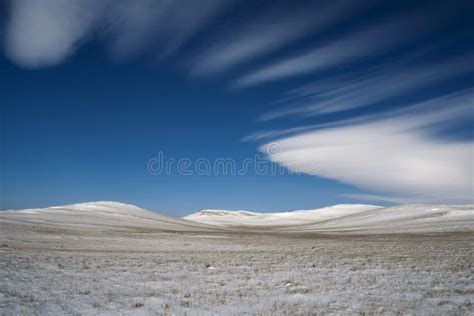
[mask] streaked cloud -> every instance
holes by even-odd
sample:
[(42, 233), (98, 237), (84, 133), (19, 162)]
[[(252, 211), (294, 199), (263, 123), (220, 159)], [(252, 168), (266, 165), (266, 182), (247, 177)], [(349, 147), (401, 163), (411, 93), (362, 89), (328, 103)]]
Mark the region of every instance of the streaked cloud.
[(316, 2), (312, 5), (298, 8), (294, 13), (275, 9), (271, 12), (258, 17), (254, 20), (246, 23), (221, 39), (214, 45), (198, 55), (191, 68), (191, 74), (196, 75), (214, 74), (225, 71), (240, 64), (283, 47), (310, 34), (314, 35), (328, 27), (342, 20), (348, 16), (356, 14), (361, 10), (369, 6), (370, 1), (358, 1), (350, 1)]
[(234, 0), (213, 0), (191, 1), (182, 0), (168, 1), (144, 0), (127, 0), (113, 6), (104, 19), (107, 26), (107, 35), (111, 43), (112, 53), (117, 57), (121, 58), (133, 56), (147, 48), (156, 48), (160, 55), (165, 56), (173, 53), (177, 50), (193, 35), (208, 24), (212, 19), (229, 5)]
[(414, 41), (440, 25), (447, 20), (448, 14), (443, 16), (436, 15), (432, 16), (427, 12), (417, 10), (401, 17), (393, 17), (388, 20), (357, 29), (341, 37), (332, 40), (313, 49), (269, 64), (249, 73), (235, 80), (233, 87), (240, 88), (254, 86), (265, 82), (274, 81), (317, 72), (332, 67), (341, 66), (359, 60), (388, 52)]
[(57, 65), (73, 54), (85, 42), (92, 39), (105, 39), (113, 55), (119, 58), (125, 58), (151, 47), (157, 50), (157, 55), (167, 55), (176, 51), (193, 35), (209, 23), (211, 19), (228, 5), (232, 0), (173, 1), (159, 0), (125, 0), (118, 2), (110, 0), (97, 1), (93, 0), (10, 0), (4, 46), (7, 57), (16, 64), (26, 68), (37, 68)]
[(474, 72), (474, 53), (468, 53), (434, 62), (425, 62), (419, 58), (414, 60), (377, 65), (357, 75), (337, 76), (323, 79), (292, 90), (288, 93), (288, 97), (282, 101), (287, 105), (262, 115), (263, 120), (273, 119), (288, 115), (311, 115), (335, 112), (357, 108), (371, 105), (413, 92), (426, 87), (460, 76)]
[[(269, 159), (292, 169), (358, 186), (372, 192), (359, 197), (409, 202), (420, 201), (460, 201), (473, 200), (473, 142), (438, 139), (429, 132), (455, 122), (473, 118), (473, 91), (454, 87), (451, 94), (436, 97), (419, 94), (426, 88), (434, 88), (444, 82), (474, 73), (474, 57), (471, 44), (458, 32), (436, 32), (456, 23), (456, 12), (463, 10), (461, 2), (454, 4), (439, 1), (400, 6), (398, 13), (386, 12), (380, 16), (373, 12), (364, 12), (375, 2), (370, 0), (305, 3), (298, 10), (287, 12), (267, 7), (251, 15), (254, 19), (239, 21), (232, 30), (224, 23), (209, 36), (207, 27), (226, 12), (236, 0), (124, 0), (119, 2), (110, 0), (8, 0), (7, 20), (2, 21), (5, 54), (14, 64), (31, 69), (58, 65), (74, 54), (81, 45), (92, 40), (103, 41), (113, 57), (120, 59), (138, 56), (148, 50), (155, 56), (168, 56), (185, 50), (187, 71), (193, 75), (214, 75), (228, 72), (231, 78), (230, 85), (236, 88), (251, 87), (278, 80), (295, 79), (307, 80), (303, 75), (310, 75), (313, 81), (296, 88), (301, 82), (271, 93), (285, 96), (259, 117), (262, 121), (289, 116), (308, 119), (314, 116), (361, 108), (382, 103), (389, 108), (394, 108), (390, 101), (418, 92), (420, 98), (432, 98), (417, 104), (404, 104), (395, 110), (380, 109), (377, 113), (347, 118), (343, 120), (261, 131), (245, 137), (243, 141), (266, 141), (275, 138), (282, 150), (269, 155)], [(458, 45), (437, 54), (435, 47), (426, 42), (448, 34), (455, 34), (448, 40)], [(204, 37), (203, 43), (216, 42), (198, 51), (186, 51), (197, 34)], [(345, 23), (364, 10), (361, 21)], [(306, 164), (317, 165), (317, 170), (303, 170)], [(242, 11), (261, 7), (244, 4)], [(424, 60), (425, 53), (437, 58)], [(404, 59), (405, 50), (414, 52)]]
[[(292, 170), (336, 180), (375, 192), (375, 194), (412, 202), (443, 201), (472, 201), (474, 189), (472, 180), (474, 173), (472, 161), (474, 149), (474, 141), (447, 141), (435, 138), (430, 131), (444, 128), (446, 124), (464, 118), (473, 119), (474, 93), (473, 89), (454, 93), (413, 105), (393, 113), (388, 116), (359, 123), (337, 126), (306, 132), (274, 141), (281, 150), (275, 153), (267, 153), (270, 159)], [(264, 152), (269, 144), (263, 144), (260, 149)]]

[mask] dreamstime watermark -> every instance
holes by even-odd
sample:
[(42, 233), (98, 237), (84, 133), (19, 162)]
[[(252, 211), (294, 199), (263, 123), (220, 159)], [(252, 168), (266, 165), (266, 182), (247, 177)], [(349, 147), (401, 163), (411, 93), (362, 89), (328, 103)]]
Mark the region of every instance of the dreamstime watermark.
[[(175, 174), (186, 176), (241, 176), (251, 174), (260, 175), (279, 175), (309, 173), (316, 173), (316, 163), (308, 163), (306, 164), (286, 162), (285, 164), (280, 164), (273, 162), (266, 157), (259, 154), (239, 160), (229, 157), (221, 157), (213, 160), (202, 157), (194, 160), (186, 157), (177, 158), (171, 157), (167, 157), (162, 150), (156, 156), (149, 159), (147, 163), (147, 169), (150, 175), (156, 176), (160, 175), (169, 176)], [(277, 143), (271, 143), (266, 148), (267, 156), (273, 156), (278, 155), (281, 151), (281, 146)]]

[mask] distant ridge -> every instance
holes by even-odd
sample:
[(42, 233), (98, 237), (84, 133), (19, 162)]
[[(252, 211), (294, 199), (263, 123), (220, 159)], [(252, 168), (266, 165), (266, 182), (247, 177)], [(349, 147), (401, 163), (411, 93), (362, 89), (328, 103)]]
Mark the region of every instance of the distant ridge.
[(215, 228), (207, 225), (161, 214), (143, 209), (133, 205), (109, 201), (96, 201), (44, 208), (38, 208), (19, 210), (9, 210), (0, 212), (0, 223), (5, 223), (22, 224), (40, 226), (45, 225), (63, 228), (87, 229), (152, 229), (170, 231), (203, 231), (214, 230)]
[(194, 216), (198, 217), (213, 216), (231, 216), (235, 217), (258, 216), (262, 214), (260, 213), (252, 212), (240, 210), (232, 211), (234, 210), (229, 210), (209, 209), (204, 209), (190, 215), (183, 217), (186, 218)]
[(422, 204), (404, 205), (389, 207), (383, 207), (371, 205), (352, 204), (343, 204), (312, 210), (275, 213), (260, 213), (240, 211), (212, 210), (202, 210), (183, 218), (216, 226), (238, 228), (253, 228), (270, 229), (275, 232), (300, 233), (374, 233), (379, 234), (402, 233), (428, 233), (451, 232), (474, 232), (474, 205), (426, 205)]
[(256, 226), (293, 225), (298, 224), (311, 223), (315, 221), (326, 220), (349, 215), (370, 210), (382, 208), (381, 206), (358, 204), (341, 204), (312, 210), (301, 210), (284, 212), (262, 213), (252, 212), (240, 210), (236, 211), (224, 210), (216, 210), (212, 209), (206, 210), (202, 210), (184, 217), (186, 219), (219, 226), (228, 227), (245, 225), (252, 226)]
[(263, 233), (268, 232), (290, 234), (323, 234), (327, 233), (348, 234), (404, 234), (474, 232), (474, 205), (428, 205), (418, 204), (387, 207), (359, 204), (344, 204), (326, 207), (320, 209), (273, 213), (261, 213), (245, 211), (213, 210), (201, 210), (182, 219), (149, 211), (133, 205), (108, 201), (99, 201), (44, 208), (37, 208), (14, 211), (10, 210), (0, 212), (0, 229), (9, 229), (18, 225), (25, 225), (33, 228), (50, 227), (64, 229), (87, 230), (117, 230), (146, 231), (155, 230), (183, 232), (242, 232), (249, 231)]

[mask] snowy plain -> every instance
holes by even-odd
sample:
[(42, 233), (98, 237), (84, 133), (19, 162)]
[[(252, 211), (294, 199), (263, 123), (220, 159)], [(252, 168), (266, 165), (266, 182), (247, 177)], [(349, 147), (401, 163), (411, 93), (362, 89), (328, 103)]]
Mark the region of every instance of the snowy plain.
[(385, 208), (362, 205), (341, 205), (318, 210), (268, 214), (222, 211), (202, 211), (183, 219), (170, 217), (129, 205), (113, 202), (91, 202), (50, 208), (0, 212), (0, 315), (47, 315), (56, 314), (79, 315), (109, 315), (126, 314), (141, 315), (174, 314), (178, 315), (229, 314), (291, 315), (296, 314), (379, 314), (472, 315), (474, 311), (474, 208), (470, 206), (439, 206), (413, 205)]

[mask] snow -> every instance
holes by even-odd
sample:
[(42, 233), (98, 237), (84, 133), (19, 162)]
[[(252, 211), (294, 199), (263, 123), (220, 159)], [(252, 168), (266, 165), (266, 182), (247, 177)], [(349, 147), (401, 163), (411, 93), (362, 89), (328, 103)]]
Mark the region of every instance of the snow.
[(97, 201), (60, 206), (56, 206), (40, 209), (28, 209), (16, 211), (10, 210), (0, 212), (0, 222), (5, 221), (17, 223), (25, 223), (33, 225), (43, 224), (42, 225), (51, 224), (63, 227), (76, 228), (86, 226), (89, 228), (101, 229), (105, 229), (109, 227), (114, 229), (119, 228), (125, 229), (136, 228), (157, 229), (171, 231), (176, 231), (215, 230), (206, 225), (160, 214), (156, 212), (151, 212), (133, 205), (116, 202), (104, 201)]
[(257, 227), (275, 232), (332, 233), (418, 233), (441, 232), (457, 232), (474, 231), (474, 205), (403, 205), (391, 207), (383, 207), (371, 205), (357, 205), (346, 204), (332, 206), (314, 210), (273, 213), (254, 213), (239, 211), (211, 210), (205, 210), (186, 216), (185, 219), (223, 227), (244, 229)]
[(226, 227), (239, 226), (283, 226), (310, 223), (327, 220), (335, 218), (342, 217), (370, 210), (381, 208), (380, 206), (357, 204), (342, 204), (313, 210), (301, 210), (288, 212), (260, 213), (244, 211), (210, 210), (202, 210), (184, 217), (185, 219), (208, 224)]
[(95, 229), (119, 228), (124, 229), (155, 229), (169, 231), (201, 231), (242, 230), (283, 233), (384, 233), (418, 233), (441, 232), (459, 232), (474, 231), (474, 205), (402, 205), (390, 207), (382, 207), (373, 205), (355, 204), (343, 204), (311, 210), (302, 210), (287, 212), (261, 213), (245, 211), (211, 210), (202, 210), (181, 218), (177, 218), (146, 210), (133, 205), (107, 201), (99, 201), (44, 208), (0, 212), (0, 221), (7, 221), (13, 223), (24, 223), (32, 225), (57, 225), (63, 227), (80, 227), (85, 226)]
[(83, 226), (71, 230), (57, 229), (55, 225), (42, 226), (14, 225), (0, 221), (0, 315), (260, 315), (289, 315), (340, 314), (469, 315), (473, 313), (474, 293), (472, 268), (474, 234), (336, 236), (312, 237), (294, 236), (288, 237), (271, 234), (231, 233), (221, 232), (216, 239), (215, 234), (133, 230), (114, 230), (100, 231)]
[(393, 233), (421, 233), (444, 232), (470, 232), (474, 231), (474, 205), (421, 205), (403, 205), (376, 209), (358, 213), (348, 216), (335, 218), (331, 220), (323, 222), (317, 222), (297, 227), (290, 227), (287, 229), (293, 231), (316, 232), (347, 232), (380, 233), (388, 234)]
[(385, 208), (367, 205), (338, 205), (317, 210), (274, 213), (236, 212), (221, 210), (204, 210), (183, 219), (166, 216), (131, 205), (113, 202), (92, 202), (37, 209), (0, 212), (0, 315), (35, 315), (58, 314), (113, 315), (122, 314), (145, 315), (168, 314), (206, 315), (375, 314), (469, 315), (474, 313), (474, 294), (472, 266), (474, 254), (473, 206), (408, 205)]

